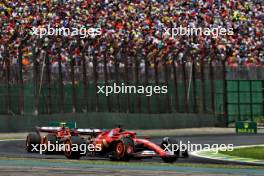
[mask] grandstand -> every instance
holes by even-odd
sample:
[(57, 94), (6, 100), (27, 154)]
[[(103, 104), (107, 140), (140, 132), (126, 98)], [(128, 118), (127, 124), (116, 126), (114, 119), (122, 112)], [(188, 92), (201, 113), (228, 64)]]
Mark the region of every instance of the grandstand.
[[(195, 0), (117, 1), (61, 0), (47, 1), (35, 0), (22, 2), (2, 0), (0, 4), (0, 101), (2, 105), (0, 109), (0, 114), (45, 114), (75, 112), (119, 112), (142, 113), (207, 113), (219, 116), (229, 117), (227, 121), (232, 122), (236, 120), (250, 120), (263, 115), (264, 83), (263, 67), (264, 61), (264, 30), (264, 3), (260, 0), (202, 0)], [(168, 85), (169, 93), (165, 95), (146, 96), (114, 95), (107, 97), (96, 94), (98, 85), (110, 85), (114, 82), (132, 85)], [(181, 36), (173, 38), (162, 35), (162, 31), (174, 24), (185, 26), (191, 25), (210, 28), (215, 26), (232, 27), (235, 35), (215, 38), (211, 36)], [(47, 36), (42, 38), (32, 34), (32, 27), (41, 28), (49, 25), (55, 27), (79, 28), (83, 26), (88, 27), (97, 27), (102, 29), (102, 35), (83, 39), (77, 36)]]

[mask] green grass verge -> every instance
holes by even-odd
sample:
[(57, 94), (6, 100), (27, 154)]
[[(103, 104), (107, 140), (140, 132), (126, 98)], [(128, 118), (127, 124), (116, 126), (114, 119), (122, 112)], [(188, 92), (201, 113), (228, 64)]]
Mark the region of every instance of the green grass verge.
[(227, 155), (239, 157), (246, 158), (256, 159), (260, 160), (264, 160), (264, 147), (262, 146), (258, 146), (256, 147), (241, 148), (237, 148), (232, 151), (225, 151), (219, 152), (226, 155)]

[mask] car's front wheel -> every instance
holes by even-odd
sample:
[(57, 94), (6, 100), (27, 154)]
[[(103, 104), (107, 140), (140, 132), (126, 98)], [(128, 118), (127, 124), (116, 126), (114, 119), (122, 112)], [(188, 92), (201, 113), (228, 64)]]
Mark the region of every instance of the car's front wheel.
[[(167, 151), (173, 153), (173, 155), (162, 157), (162, 160), (167, 163), (171, 163), (175, 162), (178, 158), (180, 153), (180, 150), (178, 144), (178, 141), (175, 140), (171, 138), (167, 137), (163, 138), (161, 145), (161, 147), (163, 150), (167, 150), (167, 149), (171, 151)], [(173, 150), (177, 147), (178, 145), (177, 150)]]

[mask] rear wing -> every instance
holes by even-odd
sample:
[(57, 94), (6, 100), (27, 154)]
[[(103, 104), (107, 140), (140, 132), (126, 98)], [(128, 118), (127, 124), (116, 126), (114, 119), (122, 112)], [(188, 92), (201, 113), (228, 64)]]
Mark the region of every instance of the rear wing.
[(79, 133), (77, 134), (84, 135), (97, 135), (101, 133), (103, 131), (99, 129), (77, 129), (75, 130)]
[(50, 127), (61, 127), (63, 125), (68, 128), (70, 129), (74, 129), (78, 127), (77, 126), (76, 122), (49, 122), (48, 125)]
[(59, 127), (41, 127), (37, 126), (36, 129), (37, 132), (42, 132), (51, 133), (56, 132), (61, 128)]
[(49, 121), (48, 126), (44, 127), (41, 127), (37, 126), (36, 129), (37, 132), (42, 132), (51, 133), (56, 132), (63, 126), (71, 130), (72, 129), (76, 129), (77, 127), (77, 126), (76, 122), (50, 122)]
[[(80, 135), (97, 135), (101, 133), (103, 131), (99, 129), (77, 129), (73, 128), (69, 130), (73, 132), (75, 131)], [(58, 131), (62, 128), (60, 127), (38, 127), (37, 125), (36, 130), (39, 134), (41, 132), (48, 133), (53, 133)]]

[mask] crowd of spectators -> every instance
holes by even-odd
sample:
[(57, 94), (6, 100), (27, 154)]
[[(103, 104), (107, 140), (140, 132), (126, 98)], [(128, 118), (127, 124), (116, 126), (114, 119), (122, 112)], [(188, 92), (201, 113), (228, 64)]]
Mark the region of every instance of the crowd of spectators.
[[(88, 64), (93, 66), (93, 59), (95, 55), (99, 63), (106, 57), (108, 65), (114, 65), (115, 59), (123, 63), (133, 64), (137, 58), (147, 59), (150, 65), (153, 66), (154, 61), (171, 64), (174, 57), (179, 65), (184, 61), (189, 62), (193, 60), (212, 60), (216, 63), (225, 60), (229, 66), (247, 65), (252, 65), (259, 66), (264, 64), (264, 0), (131, 0), (25, 0), (21, 1), (13, 0), (0, 0), (0, 69), (5, 66), (4, 59), (6, 59), (16, 68), (21, 53), (22, 62), (25, 67), (31, 67), (35, 58), (39, 63), (43, 62), (45, 54), (54, 67), (60, 59), (63, 64), (68, 64), (73, 58), (78, 66), (81, 62), (82, 57), (86, 58)], [(234, 35), (230, 36), (221, 36), (217, 37), (209, 36), (180, 36), (174, 37), (164, 36), (164, 30), (175, 25), (189, 27), (193, 26), (207, 28), (211, 28), (220, 26), (224, 28), (233, 28)], [(103, 34), (96, 37), (82, 38), (75, 36), (47, 36), (42, 38), (32, 34), (32, 28), (46, 28), (48, 25), (55, 28), (75, 28), (88, 27), (101, 28)]]

